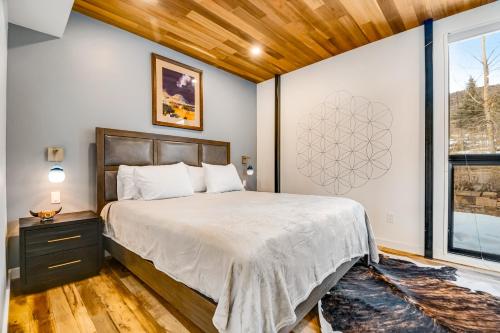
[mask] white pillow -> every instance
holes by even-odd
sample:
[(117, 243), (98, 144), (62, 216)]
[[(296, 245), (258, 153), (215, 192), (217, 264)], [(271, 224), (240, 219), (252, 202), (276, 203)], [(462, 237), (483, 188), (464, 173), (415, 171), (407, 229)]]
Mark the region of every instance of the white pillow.
[(118, 169), (117, 178), (117, 196), (118, 200), (131, 200), (138, 199), (139, 194), (134, 182), (134, 171), (135, 167), (126, 165), (120, 165)]
[(178, 163), (171, 165), (150, 166), (136, 167), (134, 171), (134, 180), (136, 185), (143, 200), (149, 200), (170, 198), (188, 196), (192, 195), (193, 191), (186, 166), (182, 163)]
[(201, 167), (196, 167), (188, 165), (186, 165), (191, 182), (192, 187), (194, 192), (205, 192), (206, 190), (205, 178), (204, 169)]
[(233, 191), (240, 191), (245, 189), (243, 185), (234, 164), (223, 165), (213, 165), (202, 163), (205, 174), (205, 180), (207, 188), (207, 192), (212, 193), (219, 193)]

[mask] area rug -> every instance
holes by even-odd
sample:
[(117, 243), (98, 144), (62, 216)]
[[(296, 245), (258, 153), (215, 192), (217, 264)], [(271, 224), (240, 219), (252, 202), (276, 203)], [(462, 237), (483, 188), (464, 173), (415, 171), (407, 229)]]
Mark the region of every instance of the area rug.
[[(477, 281), (470, 280), (465, 283), (455, 268), (443, 266), (439, 267), (422, 265), (417, 263), (381, 255), (379, 264), (368, 267), (361, 263), (356, 264), (319, 303), (319, 313), (322, 332), (327, 333), (339, 331), (347, 333), (352, 332), (500, 332), (500, 298), (498, 294), (477, 290), (470, 288), (478, 285)], [(483, 284), (483, 290), (488, 290), (488, 284)], [(490, 286), (493, 291), (499, 286)]]

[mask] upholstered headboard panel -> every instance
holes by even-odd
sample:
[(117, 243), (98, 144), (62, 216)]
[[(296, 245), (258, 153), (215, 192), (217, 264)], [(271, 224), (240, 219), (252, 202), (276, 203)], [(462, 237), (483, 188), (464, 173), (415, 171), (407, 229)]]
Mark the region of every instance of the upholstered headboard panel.
[(97, 212), (100, 212), (106, 203), (117, 200), (116, 181), (117, 172), (119, 165), (162, 165), (183, 162), (189, 165), (201, 166), (201, 162), (224, 165), (230, 163), (230, 142), (224, 142), (173, 136), (100, 128), (96, 128), (97, 164)]

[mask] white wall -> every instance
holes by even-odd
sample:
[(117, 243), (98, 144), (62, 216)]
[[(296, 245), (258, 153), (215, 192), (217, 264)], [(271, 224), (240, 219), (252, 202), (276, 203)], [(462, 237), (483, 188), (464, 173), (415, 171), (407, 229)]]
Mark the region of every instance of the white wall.
[[(424, 153), (423, 146), (424, 136), (423, 81), (424, 55), (422, 47), (423, 41), (423, 28), (420, 27), (303, 68), (282, 76), (282, 128), (282, 192), (330, 195), (322, 186), (314, 184), (311, 180), (300, 173), (297, 168), (297, 124), (306, 117), (309, 112), (327, 96), (337, 91), (348, 91), (354, 96), (362, 96), (370, 100), (383, 103), (391, 109), (393, 114), (392, 133), (392, 167), (382, 178), (368, 181), (364, 186), (352, 190), (344, 195), (359, 201), (365, 206), (372, 222), (376, 236), (380, 244), (417, 253), (423, 253), (424, 221), (424, 198), (423, 194), (424, 180)], [(274, 87), (266, 82), (257, 86), (258, 115), (265, 112), (259, 109), (265, 104), (262, 100)], [(258, 151), (259, 161), (268, 155), (259, 144)], [(386, 223), (386, 217), (389, 212), (394, 213), (394, 224)], [(258, 138), (271, 135), (258, 126)], [(267, 109), (273, 101), (268, 99)], [(264, 171), (260, 170), (259, 179)]]
[[(392, 111), (392, 168), (381, 178), (369, 181), (363, 186), (352, 190), (345, 195), (364, 204), (373, 225), (379, 243), (417, 253), (423, 253), (422, 245), (424, 233), (423, 218), (424, 151), (422, 145), (424, 134), (423, 101), (423, 77), (424, 55), (421, 46), (423, 42), (423, 28), (417, 28), (299, 70), (282, 77), (282, 166), (282, 188), (284, 192), (298, 193), (327, 194), (325, 190), (300, 174), (296, 168), (297, 151), (296, 147), (297, 123), (318, 103), (335, 91), (348, 91), (354, 96), (362, 96), (372, 101), (376, 101), (386, 104)], [(394, 213), (394, 224), (386, 223), (386, 215), (390, 212)]]
[[(329, 195), (321, 186), (316, 185), (308, 178), (299, 173), (296, 166), (296, 141), (297, 122), (316, 105), (332, 92), (345, 90), (355, 95), (384, 103), (392, 110), (393, 117), (392, 132), (392, 167), (385, 175), (349, 192), (345, 195), (361, 202), (367, 209), (379, 244), (402, 250), (423, 254), (424, 241), (424, 48), (423, 26), (413, 29), (309, 66), (282, 76), (282, 171), (282, 190), (286, 192)], [(446, 245), (446, 188), (447, 166), (446, 161), (447, 135), (446, 108), (447, 92), (446, 79), (445, 36), (450, 33), (500, 21), (500, 3), (497, 2), (434, 22), (434, 65), (435, 131), (434, 242), (435, 257), (443, 257)], [(257, 85), (258, 115), (269, 113), (274, 103), (272, 92), (273, 86), (265, 82)], [(266, 159), (274, 161), (270, 150), (258, 145), (259, 160)], [(258, 126), (258, 139), (272, 136), (271, 129)], [(386, 223), (387, 212), (394, 212), (394, 224)], [(258, 183), (269, 181), (263, 175), (264, 171), (260, 170)], [(460, 260), (447, 256), (447, 260)]]
[(8, 28), (7, 17), (7, 9), (6, 0), (1, 0), (0, 3), (0, 327), (3, 333), (7, 318), (4, 317), (4, 312), (8, 311), (8, 308), (4, 308), (5, 302), (8, 302), (8, 295), (5, 294), (6, 288), (6, 229), (7, 223), (6, 200), (6, 97), (7, 63), (7, 32)]
[[(423, 27), (420, 27), (286, 74), (281, 76), (282, 114), (282, 154), (281, 158), (282, 192), (327, 195), (332, 195), (299, 172), (297, 168), (297, 124), (306, 117), (309, 112), (329, 95), (338, 91), (346, 91), (355, 96), (362, 96), (372, 101), (377, 101), (385, 104), (392, 110), (393, 120), (391, 129), (392, 135), (392, 168), (381, 178), (369, 181), (362, 187), (353, 189), (344, 195), (362, 203), (368, 212), (379, 244), (417, 253), (423, 253), (424, 225), (424, 116), (424, 79)], [(257, 115), (270, 113), (274, 104), (274, 85), (265, 81), (257, 86)], [(257, 145), (259, 160), (266, 156), (273, 162), (272, 147)], [(273, 128), (263, 128), (258, 117), (258, 143), (262, 137), (272, 137)], [(264, 170), (260, 169), (257, 182), (267, 184), (269, 177), (262, 177)], [(394, 224), (386, 223), (387, 213), (394, 213)], [(271, 168), (266, 172), (273, 173)]]

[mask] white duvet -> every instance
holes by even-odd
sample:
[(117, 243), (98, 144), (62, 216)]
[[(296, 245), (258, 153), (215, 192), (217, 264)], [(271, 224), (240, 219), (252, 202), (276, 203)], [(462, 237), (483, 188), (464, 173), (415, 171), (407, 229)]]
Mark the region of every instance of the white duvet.
[(243, 191), (218, 194), (196, 194), (190, 197), (149, 201), (121, 201), (108, 204), (101, 213), (106, 223), (106, 234), (124, 247), (153, 262), (156, 268), (164, 273), (211, 298), (218, 303), (212, 324), (221, 332), (274, 332), (296, 321), (294, 308), (308, 297), (313, 288), (317, 286), (341, 264), (353, 258), (367, 254), (378, 261), (376, 245), (362, 205), (354, 201), (343, 198)]

